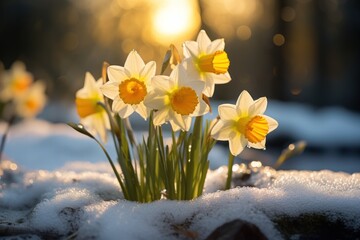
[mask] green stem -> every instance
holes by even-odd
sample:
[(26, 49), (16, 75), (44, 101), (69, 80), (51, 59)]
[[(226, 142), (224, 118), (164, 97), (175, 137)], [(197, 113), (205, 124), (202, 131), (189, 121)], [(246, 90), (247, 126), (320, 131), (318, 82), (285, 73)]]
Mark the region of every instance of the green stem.
[(127, 190), (124, 185), (121, 179), (120, 175), (117, 170), (110, 156), (103, 145), (102, 144), (102, 143), (95, 138), (93, 136), (93, 138), (103, 151), (110, 164), (115, 175), (118, 181), (123, 192), (125, 198), (128, 199), (128, 194)]
[[(114, 120), (110, 111), (106, 104), (105, 104), (101, 102), (96, 103), (103, 108), (106, 112), (109, 120), (111, 131), (109, 132), (111, 132), (114, 143), (115, 148), (118, 156), (120, 155), (119, 149), (120, 149), (119, 145), (120, 145), (119, 139), (116, 137), (116, 133), (119, 132), (119, 126), (117, 126), (115, 121)], [(118, 142), (116, 141), (117, 139), (118, 141)]]
[(226, 190), (230, 189), (231, 185), (232, 177), (232, 171), (233, 173), (232, 169), (234, 161), (234, 155), (232, 155), (229, 151), (228, 166), (228, 170), (227, 179), (225, 187), (225, 191)]
[(0, 164), (2, 160), (2, 156), (5, 146), (5, 145), (9, 131), (14, 122), (15, 122), (16, 116), (12, 116), (9, 121), (6, 128), (4, 133), (1, 139), (0, 150)]
[[(187, 181), (186, 188), (186, 195), (185, 200), (190, 200), (196, 197), (197, 190), (198, 186), (198, 182), (195, 178), (196, 173), (199, 167), (199, 163), (201, 159), (200, 152), (202, 145), (201, 147), (202, 127), (202, 116), (197, 116), (199, 117), (196, 117), (193, 129), (193, 133), (191, 139), (190, 161), (187, 161), (186, 168), (186, 183)], [(190, 149), (185, 149), (186, 152)]]
[(131, 146), (136, 146), (138, 145), (135, 137), (134, 132), (131, 125), (129, 118), (126, 118), (125, 120), (124, 118), (126, 130), (131, 144), (133, 145)]
[(159, 149), (159, 163), (161, 168), (161, 172), (164, 173), (162, 177), (163, 177), (164, 181), (165, 189), (166, 187), (167, 191), (170, 185), (170, 182), (168, 178), (166, 160), (166, 155), (163, 143), (163, 138), (162, 134), (161, 127), (156, 127), (155, 132), (155, 138), (156, 142), (154, 142), (158, 145), (154, 145)]

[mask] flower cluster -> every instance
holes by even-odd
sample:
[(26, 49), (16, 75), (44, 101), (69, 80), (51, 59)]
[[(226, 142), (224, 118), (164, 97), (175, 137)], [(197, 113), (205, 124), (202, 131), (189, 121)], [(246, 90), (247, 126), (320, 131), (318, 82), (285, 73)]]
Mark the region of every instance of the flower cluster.
[(24, 118), (28, 118), (36, 116), (43, 108), (46, 102), (45, 87), (44, 83), (39, 81), (34, 81), (32, 74), (25, 69), (25, 65), (21, 62), (18, 61), (13, 64), (9, 70), (0, 71), (0, 95), (1, 115), (2, 119), (7, 117), (3, 115), (16, 116)]
[[(254, 101), (246, 90), (241, 93), (235, 105), (223, 104), (218, 107), (219, 117), (204, 127), (202, 123), (202, 116), (210, 111), (210, 105), (209, 100), (214, 94), (215, 85), (228, 83), (231, 79), (228, 69), (230, 65), (230, 61), (224, 49), (225, 45), (223, 38), (211, 41), (205, 31), (201, 29), (196, 41), (186, 41), (183, 45), (183, 59), (180, 59), (176, 48), (172, 45), (165, 58), (160, 75), (156, 75), (156, 63), (152, 61), (145, 63), (138, 53), (134, 50), (130, 52), (123, 66), (105, 64), (102, 78), (96, 81), (90, 73), (86, 73), (84, 87), (76, 93), (76, 106), (82, 125), (70, 124), (78, 131), (95, 139), (104, 151), (117, 177), (126, 199), (144, 202), (159, 199), (161, 191), (164, 197), (172, 199), (191, 199), (201, 195), (204, 181), (208, 168), (208, 155), (217, 140), (229, 141), (231, 166), (234, 156), (239, 155), (246, 146), (257, 148), (265, 148), (266, 135), (277, 127), (277, 122), (264, 114), (268, 102), (265, 97)], [(149, 137), (138, 144), (134, 138), (128, 118), (135, 112), (145, 120), (149, 119)], [(104, 146), (94, 137), (95, 133), (106, 142), (106, 129), (110, 129), (117, 152), (121, 173), (117, 171), (112, 159), (107, 152)], [(170, 123), (172, 130), (172, 145), (164, 145), (161, 126), (165, 123)], [(163, 75), (164, 71), (169, 64), (172, 68), (170, 75)], [(192, 126), (192, 120), (195, 116), (195, 122)], [(230, 172), (228, 178), (232, 178)]]
[(0, 67), (0, 120), (7, 122), (7, 126), (2, 136), (0, 143), (0, 163), (8, 133), (13, 123), (20, 118), (30, 118), (34, 117), (42, 110), (46, 103), (45, 86), (43, 82), (39, 81), (34, 81), (32, 74), (26, 70), (24, 63), (17, 61), (7, 71)]

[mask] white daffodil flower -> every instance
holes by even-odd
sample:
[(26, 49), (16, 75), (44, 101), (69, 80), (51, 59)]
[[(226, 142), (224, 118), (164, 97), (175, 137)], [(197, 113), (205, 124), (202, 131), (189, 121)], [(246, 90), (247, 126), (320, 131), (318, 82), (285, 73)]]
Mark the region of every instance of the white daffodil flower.
[(3, 72), (0, 77), (1, 79), (1, 86), (2, 90), (0, 92), (0, 99), (4, 101), (15, 100), (25, 94), (33, 82), (33, 77), (31, 73), (26, 70), (24, 63), (18, 61), (13, 64), (9, 70)]
[(202, 100), (202, 91), (204, 87), (204, 83), (202, 81), (190, 80), (187, 76), (184, 66), (180, 64), (175, 67), (169, 76), (164, 76), (162, 75), (156, 76), (152, 79), (153, 91), (149, 93), (145, 100), (145, 105), (152, 109), (158, 110), (154, 114), (153, 123), (157, 126), (169, 121), (174, 132), (180, 130), (187, 131), (190, 129), (192, 117), (206, 114), (209, 110), (209, 106)]
[(27, 91), (17, 98), (14, 100), (16, 113), (19, 117), (28, 118), (34, 117), (43, 109), (46, 103), (45, 86), (44, 82), (36, 81), (27, 89)]
[(76, 106), (78, 114), (80, 117), (80, 121), (87, 129), (90, 133), (94, 134), (98, 134), (103, 142), (106, 142), (107, 138), (107, 134), (106, 129), (110, 129), (110, 125), (108, 117), (106, 111), (97, 103), (100, 102), (104, 103), (104, 96), (100, 90), (100, 86), (104, 83), (101, 77), (97, 82), (91, 74), (92, 73), (86, 72), (85, 79), (83, 88), (77, 91), (76, 96)]
[(235, 156), (241, 153), (246, 146), (247, 146), (259, 149), (265, 149), (266, 135), (278, 127), (277, 121), (263, 114), (265, 112), (267, 105), (267, 97), (258, 98), (255, 102), (247, 91), (243, 91), (240, 95), (235, 105), (229, 104), (223, 104), (218, 107), (220, 118), (212, 130), (211, 134), (214, 139), (225, 141), (229, 141), (230, 148), (230, 152)]
[(204, 30), (201, 30), (198, 35), (197, 41), (188, 41), (184, 43), (183, 48), (183, 53), (185, 57), (184, 61), (187, 65), (186, 67), (191, 79), (192, 78), (197, 79), (205, 82), (205, 87), (203, 91), (204, 95), (208, 97), (212, 97), (214, 93), (215, 84), (224, 84), (229, 82), (231, 78), (228, 72), (228, 68), (230, 64), (227, 54), (224, 50), (225, 44), (223, 39), (219, 39), (212, 41), (210, 39)]
[(113, 100), (112, 107), (112, 111), (118, 113), (121, 118), (127, 118), (135, 111), (146, 120), (150, 112), (146, 107), (143, 102), (149, 91), (151, 91), (151, 87), (150, 83), (151, 79), (155, 74), (156, 68), (156, 63), (152, 61), (145, 64), (139, 54), (134, 50), (129, 53), (129, 54), (125, 62), (124, 67), (112, 65), (108, 67), (108, 73), (109, 81), (101, 87), (102, 93), (107, 97)]

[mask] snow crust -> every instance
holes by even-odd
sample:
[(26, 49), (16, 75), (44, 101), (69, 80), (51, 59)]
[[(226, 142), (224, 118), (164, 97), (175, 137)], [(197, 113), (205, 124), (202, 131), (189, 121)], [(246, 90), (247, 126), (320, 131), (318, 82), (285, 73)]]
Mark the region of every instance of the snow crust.
[(142, 204), (127, 201), (123, 199), (115, 179), (110, 171), (93, 171), (104, 168), (98, 163), (81, 163), (85, 170), (80, 171), (77, 165), (73, 171), (69, 165), (63, 169), (55, 171), (28, 171), (23, 174), (20, 181), (5, 187), (0, 194), (0, 208), (16, 211), (30, 210), (30, 214), (23, 225), (39, 231), (51, 231), (63, 236), (75, 229), (78, 239), (117, 239), (121, 236), (126, 239), (187, 239), (187, 234), (194, 234), (200, 239), (204, 239), (217, 227), (228, 221), (238, 218), (244, 219), (257, 225), (269, 239), (282, 239), (272, 220), (284, 214), (290, 216), (296, 216), (307, 213), (323, 213), (335, 221), (340, 217), (347, 222), (349, 226), (355, 229), (360, 227), (360, 179), (360, 173), (350, 174), (323, 170), (318, 172), (304, 171), (276, 171), (267, 167), (259, 169), (252, 181), (253, 187), (236, 187), (227, 191), (219, 191), (220, 187), (224, 185), (226, 168), (209, 172), (207, 180), (207, 193), (201, 197), (192, 201), (180, 201), (160, 200), (152, 203)]

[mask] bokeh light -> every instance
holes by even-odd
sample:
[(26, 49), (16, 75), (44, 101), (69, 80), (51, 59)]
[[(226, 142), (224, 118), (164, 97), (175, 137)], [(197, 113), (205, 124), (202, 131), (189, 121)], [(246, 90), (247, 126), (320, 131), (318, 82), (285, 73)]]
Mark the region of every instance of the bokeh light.
[(290, 7), (284, 7), (281, 11), (281, 16), (282, 20), (284, 20), (286, 22), (290, 22), (294, 20), (296, 16), (296, 12), (295, 12), (294, 8)]
[(242, 40), (247, 40), (251, 38), (252, 31), (251, 30), (249, 26), (244, 25), (237, 27), (236, 33), (237, 37)]
[[(247, 29), (245, 34), (243, 29), (238, 30), (237, 26), (241, 25), (250, 26), (260, 18), (264, 10), (263, 1), (257, 0), (207, 0), (203, 0), (202, 3), (204, 7), (203, 15), (203, 19), (205, 23), (213, 29), (218, 35), (228, 39), (238, 36), (241, 40), (246, 40), (246, 37), (249, 37), (249, 32)], [(240, 30), (240, 36), (238, 35)]]
[(277, 46), (281, 46), (285, 44), (285, 39), (284, 35), (280, 34), (275, 34), (273, 38), (273, 43)]

